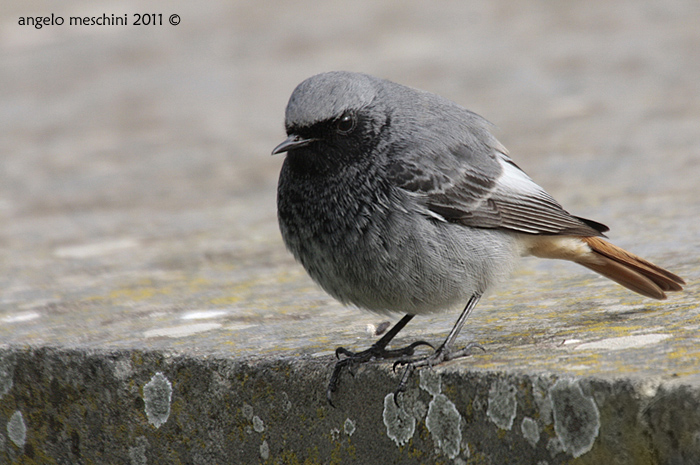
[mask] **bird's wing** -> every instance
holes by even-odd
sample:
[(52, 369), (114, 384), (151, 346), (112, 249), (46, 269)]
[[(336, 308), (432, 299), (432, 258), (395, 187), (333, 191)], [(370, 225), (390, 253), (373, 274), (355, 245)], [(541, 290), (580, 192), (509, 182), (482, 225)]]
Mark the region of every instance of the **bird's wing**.
[(560, 204), (533, 181), (506, 155), (505, 150), (500, 145), (486, 152), (462, 145), (441, 156), (409, 156), (389, 164), (389, 174), (393, 184), (415, 195), (431, 216), (472, 227), (496, 229), (506, 229), (529, 234), (556, 235), (600, 236), (608, 229), (605, 225), (570, 215)]

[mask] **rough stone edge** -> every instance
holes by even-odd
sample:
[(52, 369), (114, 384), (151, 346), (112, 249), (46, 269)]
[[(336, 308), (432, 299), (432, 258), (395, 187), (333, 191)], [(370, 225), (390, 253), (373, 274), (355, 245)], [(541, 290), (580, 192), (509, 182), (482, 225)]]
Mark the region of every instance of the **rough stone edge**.
[(210, 463), (232, 459), (250, 463), (333, 463), (372, 463), (372, 456), (412, 463), (438, 459), (464, 463), (472, 457), (511, 463), (582, 463), (623, 460), (633, 463), (659, 463), (700, 458), (700, 384), (697, 379), (642, 380), (621, 377), (614, 379), (584, 378), (541, 373), (511, 373), (435, 367), (428, 375), (416, 376), (397, 404), (386, 401), (397, 379), (387, 364), (364, 366), (353, 376), (343, 377), (336, 409), (325, 403), (325, 386), (333, 358), (261, 358), (241, 360), (176, 352), (128, 350), (113, 351), (14, 347), (0, 349), (0, 393), (0, 461), (35, 463), (57, 460), (127, 463), (187, 462)]

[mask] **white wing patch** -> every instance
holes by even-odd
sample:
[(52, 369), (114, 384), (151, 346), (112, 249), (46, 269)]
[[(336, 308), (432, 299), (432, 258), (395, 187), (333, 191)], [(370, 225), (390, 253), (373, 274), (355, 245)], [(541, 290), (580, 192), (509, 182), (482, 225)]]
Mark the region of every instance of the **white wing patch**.
[(499, 154), (498, 160), (503, 170), (497, 181), (497, 189), (505, 192), (514, 194), (514, 197), (541, 197), (543, 194), (548, 196), (542, 188), (533, 181), (530, 177), (511, 162), (505, 158), (504, 154)]

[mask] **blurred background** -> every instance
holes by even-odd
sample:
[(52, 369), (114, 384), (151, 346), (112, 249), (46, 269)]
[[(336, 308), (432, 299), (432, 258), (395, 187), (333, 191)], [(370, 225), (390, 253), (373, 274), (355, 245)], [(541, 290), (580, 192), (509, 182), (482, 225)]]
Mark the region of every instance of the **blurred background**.
[[(29, 1), (0, 4), (0, 341), (19, 343), (68, 342), (83, 346), (126, 345), (152, 337), (153, 344), (173, 345), (171, 337), (207, 332), (213, 348), (259, 321), (294, 321), (341, 308), (314, 286), (284, 250), (276, 226), (275, 189), (282, 156), (270, 157), (270, 150), (285, 137), (283, 122), (286, 101), (297, 83), (316, 73), (339, 69), (365, 72), (440, 94), (486, 117), (516, 162), (571, 212), (610, 225), (612, 240), (691, 278), (697, 268), (700, 161), (700, 8), (696, 0), (451, 1), (357, 1), (95, 2), (81, 1), (47, 2)], [(531, 276), (518, 285), (518, 277), (535, 268), (567, 272), (563, 288), (590, 276), (581, 268), (527, 261), (514, 284), (537, 290), (538, 283)], [(69, 26), (70, 16), (95, 16), (128, 15), (129, 26)], [(19, 24), (21, 18), (53, 15), (65, 18), (64, 25), (36, 27)], [(133, 26), (135, 12), (162, 14), (163, 25)], [(179, 25), (168, 24), (171, 14), (179, 14)]]

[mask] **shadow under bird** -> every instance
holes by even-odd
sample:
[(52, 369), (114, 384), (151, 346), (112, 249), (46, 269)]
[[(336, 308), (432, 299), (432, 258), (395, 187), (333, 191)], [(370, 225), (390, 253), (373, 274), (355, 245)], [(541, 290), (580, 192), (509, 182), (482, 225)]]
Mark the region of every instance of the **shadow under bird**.
[[(608, 228), (603, 224), (571, 215), (512, 161), (506, 149), (489, 133), (489, 123), (478, 115), (442, 97), (365, 74), (349, 72), (329, 72), (309, 77), (295, 88), (286, 107), (285, 125), (288, 138), (274, 149), (272, 154), (286, 153), (278, 184), (278, 221), (285, 245), (310, 275), (329, 294), (341, 302), (379, 313), (399, 312), (406, 315), (369, 349), (357, 353), (338, 347), (338, 360), (326, 392), (330, 403), (343, 370), (370, 360), (394, 358), (405, 368), (396, 393), (405, 389), (407, 379), (416, 367), (431, 366), (467, 354), (475, 344), (456, 351), (453, 344), (470, 313), (483, 294), (507, 278), (521, 256), (568, 260), (578, 263), (642, 295), (664, 300), (667, 291), (681, 291), (684, 281), (676, 275), (602, 239)], [(445, 341), (428, 356), (414, 357), (414, 348), (430, 344), (422, 340), (400, 349), (387, 349), (389, 342), (416, 315), (450, 310), (464, 308)]]

